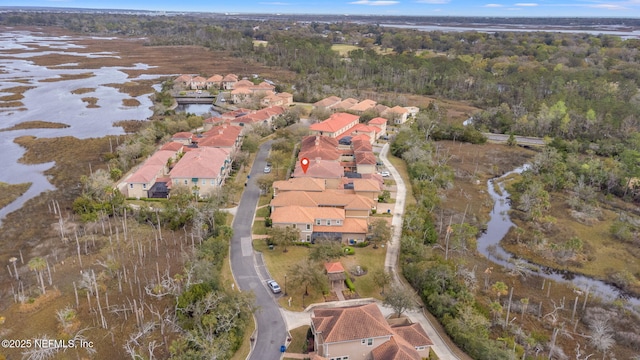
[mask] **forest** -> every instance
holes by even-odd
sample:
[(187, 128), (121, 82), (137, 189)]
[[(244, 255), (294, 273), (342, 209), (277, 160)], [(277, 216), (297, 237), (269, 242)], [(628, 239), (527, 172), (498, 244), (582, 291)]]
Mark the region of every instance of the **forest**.
[[(390, 146), (393, 154), (406, 162), (416, 202), (403, 226), (401, 271), (454, 340), (475, 359), (535, 358), (586, 359), (596, 353), (604, 358), (610, 353), (629, 358), (640, 351), (638, 317), (627, 311), (623, 302), (608, 304), (590, 300), (587, 291), (583, 307), (565, 305), (565, 298), (538, 298), (539, 306), (531, 306), (535, 297), (516, 294), (517, 304), (505, 299), (509, 285), (469, 266), (474, 242), (482, 226), (481, 217), (451, 225), (445, 233), (438, 224), (450, 205), (442, 201), (461, 179), (460, 172), (449, 165), (452, 161), (436, 142), (444, 139), (478, 144), (485, 143), (484, 132), (543, 137), (548, 146), (530, 157), (531, 169), (508, 183), (517, 229), (508, 234), (509, 247), (532, 259), (550, 261), (550, 265), (576, 272), (587, 272), (600, 254), (595, 241), (620, 249), (637, 260), (640, 228), (636, 206), (639, 199), (640, 155), (640, 93), (640, 39), (623, 39), (612, 35), (566, 34), (547, 32), (430, 32), (389, 28), (369, 23), (280, 20), (218, 19), (195, 15), (173, 16), (134, 16), (107, 14), (0, 13), (0, 25), (60, 26), (84, 34), (145, 37), (148, 45), (198, 45), (231, 54), (242, 61), (291, 70), (297, 77), (289, 83), (279, 83), (280, 90), (293, 92), (296, 102), (314, 102), (330, 95), (361, 97), (375, 93), (378, 103), (403, 105), (410, 94), (465, 102), (481, 110), (468, 114), (472, 124), (466, 127), (449, 119), (436, 102), (423, 111), (410, 130), (399, 130)], [(640, 294), (640, 268), (619, 264), (593, 275), (630, 294)], [(606, 230), (606, 239), (590, 240), (585, 234), (563, 229), (558, 225), (573, 222)], [(452, 241), (457, 245), (456, 255), (444, 256), (435, 250)], [(143, 134), (151, 147), (159, 125)], [(522, 324), (508, 322), (512, 304)], [(135, 160), (142, 152), (130, 157), (123, 151), (116, 161)], [(334, 50), (337, 44), (353, 47), (344, 54)], [(518, 273), (512, 277), (522, 283), (533, 281)], [(490, 168), (485, 176), (500, 176)], [(95, 216), (95, 208), (84, 216)], [(85, 209), (79, 199), (78, 211)]]

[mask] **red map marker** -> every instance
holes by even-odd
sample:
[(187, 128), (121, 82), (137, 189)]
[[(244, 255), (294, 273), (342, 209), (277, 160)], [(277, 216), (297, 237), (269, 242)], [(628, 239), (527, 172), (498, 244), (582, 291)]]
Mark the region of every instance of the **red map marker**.
[(305, 157), (300, 160), (301, 167), (303, 171), (303, 172), (305, 175), (309, 166), (309, 159)]

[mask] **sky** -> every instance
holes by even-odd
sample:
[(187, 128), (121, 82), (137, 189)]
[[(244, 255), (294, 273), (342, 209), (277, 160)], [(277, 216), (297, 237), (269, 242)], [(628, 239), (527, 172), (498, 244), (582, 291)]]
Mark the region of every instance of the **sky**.
[(275, 13), (288, 14), (295, 13), (318, 14), (371, 15), (411, 15), (434, 16), (489, 16), (512, 17), (625, 17), (640, 18), (640, 0), (517, 0), (513, 1), (489, 0), (280, 0), (131, 0), (2, 0), (0, 6), (33, 6), (105, 9), (122, 9), (168, 11), (184, 11), (230, 13)]

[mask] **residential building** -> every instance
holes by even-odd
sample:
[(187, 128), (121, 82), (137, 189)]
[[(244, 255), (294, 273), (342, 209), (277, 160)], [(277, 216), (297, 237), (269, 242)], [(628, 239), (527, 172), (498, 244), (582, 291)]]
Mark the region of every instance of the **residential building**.
[(292, 227), (300, 230), (300, 237), (299, 241), (308, 242), (314, 242), (317, 240), (331, 240), (349, 244), (353, 244), (365, 241), (368, 228), (367, 220), (358, 218), (345, 218), (345, 210), (333, 207), (308, 207), (296, 205), (290, 205), (275, 208), (271, 214), (272, 226), (277, 227)]
[(407, 321), (403, 324), (392, 326), (384, 317), (376, 303), (340, 308), (317, 308), (312, 311), (311, 328), (314, 338), (314, 343), (317, 354), (331, 360), (420, 360), (429, 356), (429, 347), (433, 344), (419, 324), (412, 324)]
[(342, 100), (340, 97), (335, 96), (331, 96), (317, 102), (313, 104), (314, 109), (319, 109), (328, 110), (332, 109), (335, 105), (339, 104)]
[(292, 191), (280, 192), (279, 195), (273, 198), (270, 204), (272, 212), (281, 207), (296, 205), (307, 207), (328, 207), (342, 209), (345, 211), (345, 218), (360, 218), (367, 219), (372, 210), (376, 208), (376, 199), (356, 194), (353, 190), (342, 190), (331, 189), (322, 191)]
[(207, 79), (205, 84), (207, 89), (220, 89), (222, 85), (223, 78), (220, 74), (215, 74)]
[(359, 102), (357, 99), (351, 98), (347, 98), (332, 107), (333, 110), (339, 111), (343, 111), (348, 110)]
[(384, 115), (391, 117), (394, 124), (404, 124), (407, 120), (409, 115), (409, 111), (406, 108), (398, 106), (394, 106), (388, 110), (387, 111)]
[(206, 87), (206, 80), (204, 77), (200, 76), (196, 76), (191, 79), (190, 86), (191, 89), (198, 89), (198, 90), (207, 88)]
[(369, 127), (370, 126), (374, 126), (379, 128), (378, 137), (386, 135), (387, 125), (387, 119), (386, 119), (382, 117), (377, 117), (372, 119), (368, 122)]
[(310, 127), (310, 135), (318, 135), (336, 138), (350, 129), (359, 123), (359, 116), (346, 113), (334, 113), (327, 119), (319, 123), (313, 124)]
[(266, 108), (257, 111), (251, 110), (244, 110), (243, 109), (244, 113), (240, 113), (240, 115), (230, 120), (230, 124), (236, 126), (249, 127), (253, 126), (257, 124), (262, 124), (271, 127), (274, 119), (278, 116), (282, 114), (286, 111), (284, 107), (278, 106), (274, 106)]
[(188, 146), (192, 143), (192, 139), (194, 134), (190, 132), (180, 132), (173, 135), (172, 134), (171, 140), (172, 142), (176, 142), (181, 143)]
[(325, 137), (315, 135), (317, 136), (307, 136), (302, 139), (300, 151), (298, 155), (298, 159), (306, 158), (309, 159), (316, 159), (340, 161), (342, 151), (338, 150), (337, 143), (334, 138)]
[(287, 180), (275, 181), (272, 186), (273, 190), (273, 196), (275, 197), (283, 193), (291, 191), (319, 192), (325, 191), (325, 182), (323, 179), (319, 179), (308, 177), (304, 177), (302, 178), (291, 178)]
[(348, 109), (349, 110), (361, 115), (368, 110), (373, 109), (374, 109), (377, 103), (378, 102), (368, 99), (366, 99), (359, 102)]
[(242, 128), (236, 126), (232, 126), (226, 122), (222, 124), (214, 127), (202, 134), (202, 136), (197, 138), (197, 145), (200, 147), (212, 147), (224, 149), (228, 151), (232, 160), (235, 155), (240, 149), (242, 142)]
[(344, 168), (339, 162), (335, 161), (316, 159), (309, 159), (310, 163), (305, 173), (300, 165), (300, 162), (296, 162), (296, 166), (292, 177), (296, 178), (309, 177), (321, 179), (324, 179), (327, 188), (337, 188), (340, 183), (340, 179), (344, 176)]
[(171, 181), (172, 187), (179, 186), (187, 186), (193, 190), (195, 194), (201, 197), (205, 197), (211, 194), (222, 185), (231, 168), (231, 159), (228, 151), (224, 149), (209, 147), (200, 147), (192, 150), (188, 152), (178, 161), (169, 174)]
[(145, 198), (149, 197), (149, 192), (158, 179), (164, 177), (168, 174), (168, 167), (169, 163), (175, 160), (177, 152), (172, 150), (159, 150), (152, 155), (134, 172), (126, 179), (127, 187), (127, 196), (134, 198)]
[(225, 76), (224, 77), (222, 81), (222, 86), (223, 90), (230, 90), (234, 89), (235, 84), (238, 82), (238, 76), (234, 74), (229, 74)]
[(290, 107), (293, 103), (293, 95), (286, 92), (280, 93), (272, 93), (268, 95), (261, 99), (261, 106), (265, 107), (276, 106)]
[(188, 88), (191, 84), (191, 82), (192, 76), (187, 74), (183, 74), (174, 80), (174, 84), (179, 86), (183, 88)]

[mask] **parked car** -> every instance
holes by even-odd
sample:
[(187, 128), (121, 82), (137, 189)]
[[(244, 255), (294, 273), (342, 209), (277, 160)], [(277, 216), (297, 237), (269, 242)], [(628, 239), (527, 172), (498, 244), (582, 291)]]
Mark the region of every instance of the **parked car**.
[(379, 173), (382, 177), (389, 177), (391, 176), (389, 171), (383, 171)]
[(263, 169), (263, 173), (267, 174), (271, 172), (271, 167), (269, 166), (265, 166), (264, 171)]
[(279, 285), (276, 281), (272, 280), (268, 280), (267, 283), (268, 286), (273, 293), (276, 294), (281, 292), (281, 289)]

